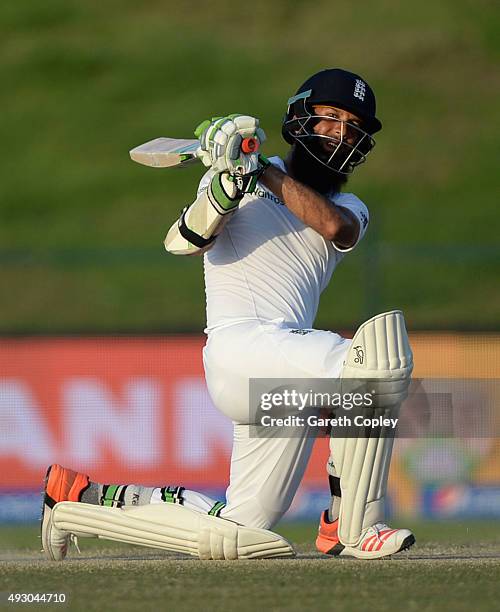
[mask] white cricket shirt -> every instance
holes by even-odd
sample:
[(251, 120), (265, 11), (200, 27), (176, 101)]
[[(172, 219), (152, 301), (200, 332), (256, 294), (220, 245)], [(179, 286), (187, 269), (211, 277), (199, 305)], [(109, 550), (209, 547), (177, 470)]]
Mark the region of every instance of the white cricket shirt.
[[(296, 328), (312, 328), (317, 311), (321, 292), (326, 288), (337, 265), (349, 249), (339, 249), (297, 218), (278, 198), (259, 183), (254, 193), (245, 195), (238, 208), (217, 238), (214, 245), (204, 256), (204, 267), (207, 309), (207, 333), (219, 327), (250, 320), (264, 321), (279, 320), (285, 325)], [(329, 196), (336, 205), (349, 209), (359, 220), (360, 232), (357, 245), (365, 233), (369, 218), (368, 209), (354, 194), (342, 193)], [(207, 188), (213, 172), (208, 171), (201, 180), (198, 193)], [(271, 157), (270, 162), (285, 172), (284, 161), (277, 157)]]

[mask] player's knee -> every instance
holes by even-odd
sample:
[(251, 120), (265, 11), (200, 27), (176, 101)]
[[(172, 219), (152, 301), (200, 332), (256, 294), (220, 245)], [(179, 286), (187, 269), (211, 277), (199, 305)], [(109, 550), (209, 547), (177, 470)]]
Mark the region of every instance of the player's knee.
[(345, 361), (342, 373), (343, 378), (372, 378), (387, 382), (389, 386), (393, 383), (410, 377), (413, 367), (413, 358), (405, 325), (403, 314), (399, 311), (391, 311), (373, 317), (361, 325), (354, 336)]
[(413, 359), (403, 315), (400, 311), (391, 311), (373, 317), (361, 325), (354, 337), (345, 361), (341, 377), (345, 380), (344, 386), (348, 384), (349, 378), (356, 388), (364, 378), (368, 383), (372, 400), (371, 408), (378, 409), (385, 409), (400, 405), (407, 396), (413, 364)]
[(224, 509), (220, 516), (226, 519), (234, 521), (247, 527), (251, 527), (263, 529), (271, 529), (280, 519), (283, 515), (285, 511), (273, 511), (268, 509), (264, 509), (257, 503), (249, 501), (247, 503), (232, 507), (229, 503)]

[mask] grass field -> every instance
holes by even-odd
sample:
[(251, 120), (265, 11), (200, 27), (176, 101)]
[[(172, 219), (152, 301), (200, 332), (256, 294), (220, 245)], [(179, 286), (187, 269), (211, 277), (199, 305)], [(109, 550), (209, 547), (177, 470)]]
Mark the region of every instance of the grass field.
[(372, 214), (369, 232), (358, 252), (346, 258), (324, 296), (317, 324), (327, 328), (351, 328), (372, 313), (395, 307), (404, 309), (410, 328), (497, 328), (498, 320), (500, 250), (498, 246), (499, 141), (494, 126), (500, 124), (499, 36), (500, 14), (493, 0), (425, 0), (415, 3), (386, 0), (357, 7), (351, 4), (316, 0), (313, 11), (308, 0), (256, 0), (248, 5), (222, 0), (196, 3), (196, 11), (184, 3), (123, 0), (47, 0), (43, 3), (6, 1), (0, 4), (0, 19), (4, 27), (0, 71), (3, 116), (1, 136), (6, 148), (0, 190), (0, 284), (7, 288), (0, 303), (0, 332), (159, 331), (202, 330), (205, 306), (200, 260), (168, 257), (161, 246), (167, 229), (193, 194), (202, 170), (157, 171), (135, 165), (128, 158), (128, 149), (157, 135), (188, 136), (205, 116), (244, 111), (259, 116), (267, 133), (266, 154), (286, 152), (279, 130), (287, 99), (306, 76), (326, 66), (341, 65), (365, 75), (377, 91), (379, 113), (385, 126), (370, 161), (353, 176), (351, 187), (368, 205)]
[(310, 524), (284, 524), (277, 530), (293, 541), (298, 548), (298, 558), (291, 560), (275, 560), (251, 562), (203, 562), (137, 547), (133, 548), (89, 540), (80, 541), (81, 555), (75, 554), (64, 563), (56, 564), (44, 560), (40, 553), (36, 527), (1, 527), (0, 586), (4, 599), (7, 592), (66, 592), (70, 610), (236, 610), (240, 612), (260, 610), (335, 610), (342, 611), (391, 610), (468, 612), (472, 610), (489, 612), (497, 608), (500, 591), (500, 531), (496, 522), (469, 522), (423, 523), (408, 525), (416, 532), (417, 544), (410, 551), (386, 560), (368, 562), (326, 558), (316, 553), (313, 546), (316, 525)]

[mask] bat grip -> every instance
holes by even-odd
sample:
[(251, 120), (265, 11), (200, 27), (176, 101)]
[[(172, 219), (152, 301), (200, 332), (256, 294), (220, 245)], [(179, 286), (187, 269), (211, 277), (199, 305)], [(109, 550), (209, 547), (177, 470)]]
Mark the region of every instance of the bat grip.
[(256, 138), (252, 137), (247, 137), (242, 140), (241, 147), (241, 151), (246, 154), (253, 153), (257, 152), (259, 148), (259, 142)]

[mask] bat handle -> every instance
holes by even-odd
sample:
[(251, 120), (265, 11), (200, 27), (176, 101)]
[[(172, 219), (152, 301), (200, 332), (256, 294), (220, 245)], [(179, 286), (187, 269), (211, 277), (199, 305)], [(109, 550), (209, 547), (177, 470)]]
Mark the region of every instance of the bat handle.
[(241, 151), (246, 154), (253, 153), (257, 152), (259, 148), (259, 141), (255, 138), (253, 137), (243, 138), (241, 145)]

